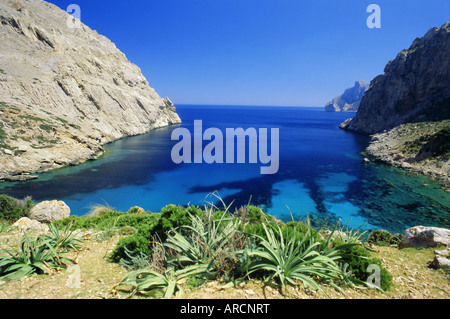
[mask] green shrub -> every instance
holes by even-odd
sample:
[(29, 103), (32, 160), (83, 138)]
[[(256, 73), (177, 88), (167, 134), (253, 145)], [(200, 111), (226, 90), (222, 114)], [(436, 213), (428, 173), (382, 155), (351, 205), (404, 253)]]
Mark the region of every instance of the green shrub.
[(151, 255), (151, 245), (149, 237), (146, 237), (139, 233), (134, 234), (121, 239), (120, 239), (118, 243), (109, 257), (109, 260), (112, 262), (119, 263), (122, 259), (127, 260), (129, 259), (129, 255), (126, 251), (132, 252), (134, 254), (139, 254), (141, 253), (147, 255)]
[(85, 216), (73, 216), (57, 221), (52, 224), (60, 229), (67, 227), (72, 230), (77, 229), (92, 229), (102, 234), (102, 238), (119, 233), (125, 229), (134, 229), (133, 234), (120, 240), (111, 254), (110, 259), (113, 262), (118, 262), (123, 258), (127, 258), (125, 248), (136, 253), (141, 253), (150, 254), (150, 239), (160, 218), (160, 214), (146, 213), (122, 213), (113, 211), (109, 209), (100, 210), (96, 209), (96, 214)]
[(125, 227), (133, 227), (139, 232), (146, 236), (150, 236), (153, 231), (154, 227), (156, 226), (159, 221), (160, 217), (160, 213), (140, 213), (138, 214), (123, 214), (119, 216), (116, 223), (116, 227), (120, 228)]
[(90, 210), (88, 214), (85, 216), (90, 217), (94, 217), (104, 215), (113, 214), (117, 212), (114, 208), (106, 204), (107, 205), (96, 204), (94, 204), (90, 206)]
[[(271, 227), (275, 227), (280, 224), (281, 232), (284, 238), (289, 237), (293, 234), (295, 235), (295, 240), (300, 243), (302, 239), (307, 232), (308, 231), (308, 227), (307, 223), (300, 221), (292, 221), (287, 223), (283, 223), (278, 221), (272, 216), (266, 214), (259, 216), (259, 219), (247, 222), (244, 226), (243, 232), (254, 239), (258, 243), (263, 239), (268, 240), (267, 233), (264, 228), (264, 225)], [(320, 241), (320, 236), (319, 232), (311, 229), (310, 232), (310, 236), (313, 236), (316, 241)], [(280, 237), (278, 232), (275, 232), (275, 236), (279, 239)]]
[(348, 269), (354, 276), (358, 281), (365, 283), (371, 274), (368, 271), (368, 267), (371, 265), (376, 265), (380, 267), (381, 286), (380, 288), (384, 291), (388, 291), (392, 284), (392, 277), (386, 269), (382, 265), (381, 261), (377, 258), (373, 258), (369, 252), (362, 246), (358, 245), (348, 247), (342, 251), (343, 255), (340, 261), (343, 264), (348, 264)]
[(239, 208), (233, 215), (237, 218), (238, 218), (244, 223), (249, 223), (251, 224), (260, 223), (264, 221), (267, 221), (267, 218), (271, 217), (273, 217), (263, 212), (260, 207), (250, 205), (248, 206), (244, 206)]
[(110, 256), (110, 261), (118, 263), (123, 259), (125, 261), (130, 259), (129, 253), (127, 255), (127, 250), (135, 255), (140, 254), (151, 255), (152, 252), (151, 247), (151, 239), (155, 232), (155, 226), (159, 224), (160, 219), (159, 214), (139, 214), (131, 215), (127, 214), (119, 217), (116, 224), (116, 227), (132, 227), (136, 229), (136, 232), (130, 236), (120, 239)]
[(28, 197), (22, 200), (19, 200), (9, 196), (5, 195), (0, 195), (0, 220), (8, 221), (13, 223), (23, 217), (26, 217), (29, 212), (34, 205), (34, 202)]
[(190, 206), (186, 208), (181, 206), (172, 205), (168, 205), (161, 210), (160, 214), (160, 218), (158, 222), (154, 229), (154, 233), (158, 235), (160, 239), (164, 242), (167, 237), (167, 232), (171, 230), (175, 229), (181, 226), (190, 226), (191, 224), (190, 214), (197, 215), (203, 214), (202, 210), (196, 206)]
[(384, 246), (389, 246), (391, 241), (393, 237), (394, 236), (387, 231), (385, 230), (374, 230), (372, 231), (371, 231), (368, 237), (367, 242), (375, 245)]
[(259, 242), (260, 238), (267, 239), (263, 224), (270, 225), (268, 224), (275, 225), (276, 221), (274, 217), (263, 212), (259, 207), (251, 206), (241, 207), (235, 214), (236, 218), (242, 221), (242, 232), (249, 236), (251, 236), (255, 241)]
[(137, 206), (133, 206), (135, 207), (130, 208), (128, 212), (126, 213), (129, 214), (136, 214), (145, 213), (145, 210), (142, 208)]
[(391, 245), (396, 245), (398, 246), (402, 240), (403, 236), (404, 235), (400, 233), (396, 233), (398, 234), (395, 234), (391, 240)]
[(181, 226), (190, 225), (189, 213), (202, 214), (199, 208), (192, 206), (185, 208), (181, 206), (172, 205), (168, 205), (157, 214), (128, 214), (121, 216), (117, 222), (116, 227), (130, 226), (136, 228), (137, 232), (131, 236), (121, 239), (110, 256), (110, 260), (114, 262), (119, 262), (123, 259), (126, 260), (130, 258), (126, 253), (126, 249), (136, 254), (142, 253), (147, 255), (151, 255), (151, 240), (152, 236), (158, 236), (163, 242), (167, 237), (167, 232)]
[(397, 234), (393, 235), (387, 231), (385, 230), (372, 230), (367, 239), (368, 243), (380, 246), (384, 246), (397, 245), (401, 242), (403, 234)]
[(240, 219), (244, 222), (249, 222), (253, 223), (255, 222), (259, 222), (263, 220), (265, 214), (264, 213), (261, 209), (260, 207), (250, 205), (248, 206), (242, 207), (238, 209), (234, 215)]
[(123, 213), (113, 211), (104, 212), (99, 214), (94, 215), (78, 216), (70, 216), (64, 219), (55, 221), (51, 224), (61, 229), (62, 229), (69, 225), (71, 230), (80, 229), (103, 229), (107, 226), (113, 224), (114, 220), (123, 215)]

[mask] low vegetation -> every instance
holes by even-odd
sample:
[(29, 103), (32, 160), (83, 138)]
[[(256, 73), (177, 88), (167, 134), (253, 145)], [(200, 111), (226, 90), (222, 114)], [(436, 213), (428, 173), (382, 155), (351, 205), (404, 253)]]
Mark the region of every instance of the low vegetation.
[(373, 244), (379, 246), (384, 246), (397, 245), (401, 242), (402, 234), (396, 234), (394, 235), (385, 230), (373, 230), (368, 236), (367, 241), (368, 243)]
[[(56, 227), (75, 229), (91, 229), (102, 230), (106, 228), (123, 236), (108, 256), (109, 262), (118, 263), (130, 271), (118, 287), (132, 286), (132, 295), (139, 294), (170, 297), (182, 292), (180, 282), (195, 286), (208, 281), (215, 280), (221, 282), (225, 285), (234, 284), (247, 280), (262, 280), (265, 284), (283, 289), (289, 287), (302, 287), (308, 291), (320, 290), (323, 284), (337, 288), (350, 286), (367, 287), (367, 267), (372, 264), (380, 267), (382, 284), (379, 290), (389, 290), (392, 280), (379, 259), (373, 258), (360, 242), (361, 234), (357, 231), (342, 232), (342, 228), (337, 225), (332, 229), (313, 229), (308, 219), (301, 221), (282, 222), (262, 212), (260, 208), (249, 205), (231, 213), (224, 202), (220, 209), (211, 203), (203, 208), (192, 206), (185, 207), (168, 205), (158, 213), (149, 213), (135, 208), (126, 213), (119, 213), (110, 208), (96, 208), (92, 215), (80, 217), (74, 216), (52, 223)], [(339, 237), (335, 230), (339, 229)]]
[(2, 116), (0, 120), (0, 148), (7, 149), (13, 151), (15, 156), (20, 156), (23, 152), (17, 151), (18, 144), (27, 145), (34, 149), (41, 149), (52, 148), (62, 143), (60, 129), (63, 128), (66, 130), (70, 127), (80, 131), (80, 126), (69, 122), (65, 119), (53, 116), (51, 113), (41, 109), (38, 113), (30, 112), (32, 107), (28, 106), (29, 111), (23, 107), (19, 107), (5, 102), (0, 102), (0, 109), (2, 112)]
[(21, 200), (16, 199), (12, 197), (4, 195), (0, 195), (0, 221), (14, 222), (21, 218), (26, 216), (33, 206), (34, 202), (28, 197)]
[[(373, 245), (390, 248), (398, 243), (398, 236), (379, 230), (368, 233), (344, 227), (340, 224), (313, 229), (308, 218), (299, 221), (283, 222), (265, 213), (259, 207), (248, 205), (233, 212), (220, 200), (220, 208), (211, 203), (204, 207), (192, 206), (185, 207), (169, 205), (157, 213), (146, 212), (142, 208), (134, 207), (127, 212), (118, 212), (111, 207), (95, 206), (87, 216), (72, 216), (52, 223), (47, 234), (32, 235), (26, 231), (14, 245), (2, 246), (0, 250), (0, 281), (8, 282), (35, 275), (58, 274), (76, 261), (78, 253), (85, 251), (86, 238), (99, 243), (115, 241), (108, 253), (100, 253), (110, 264), (120, 268), (121, 280), (117, 280), (110, 288), (109, 297), (117, 296), (120, 291), (121, 296), (165, 298), (179, 297), (188, 291), (191, 295), (200, 288), (215, 283), (221, 287), (235, 288), (259, 282), (269, 289), (275, 289), (286, 295), (293, 291), (302, 291), (309, 295), (320, 293), (334, 295), (331, 289), (342, 294), (350, 289), (363, 291), (374, 290), (380, 293), (388, 293), (395, 289), (393, 276), (385, 267), (385, 263), (373, 253)], [(12, 223), (23, 215), (33, 205), (30, 199), (20, 201), (2, 196), (6, 208), (1, 210), (0, 236), (12, 231)]]
[(414, 156), (416, 160), (422, 160), (426, 158), (431, 158), (444, 161), (450, 160), (450, 119), (438, 122), (427, 122), (406, 124), (402, 126), (402, 135), (404, 140), (404, 147), (403, 152), (411, 156)]
[(36, 274), (50, 274), (54, 272), (66, 269), (67, 265), (74, 263), (74, 261), (64, 256), (70, 251), (79, 251), (82, 241), (67, 229), (61, 231), (52, 226), (49, 235), (43, 235), (32, 237), (25, 233), (18, 246), (14, 249), (2, 248), (0, 258), (0, 279), (8, 282), (17, 281), (23, 278)]

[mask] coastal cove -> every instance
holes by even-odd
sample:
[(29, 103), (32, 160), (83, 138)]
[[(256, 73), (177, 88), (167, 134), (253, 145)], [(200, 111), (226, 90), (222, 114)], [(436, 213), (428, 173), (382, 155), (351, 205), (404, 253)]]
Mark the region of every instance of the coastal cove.
[[(405, 171), (382, 165), (364, 163), (361, 153), (369, 144), (369, 137), (340, 130), (337, 126), (349, 117), (349, 113), (328, 113), (319, 108), (177, 105), (177, 111), (184, 124), (157, 129), (146, 134), (122, 139), (105, 146), (106, 154), (97, 160), (40, 174), (38, 180), (0, 183), (0, 193), (20, 198), (31, 196), (36, 201), (59, 199), (65, 201), (70, 208), (73, 215), (83, 215), (89, 212), (91, 205), (108, 205), (123, 212), (136, 205), (155, 213), (168, 204), (189, 205), (202, 205), (213, 198), (206, 198), (208, 194), (216, 190), (227, 204), (233, 203), (235, 207), (248, 204), (258, 205), (271, 214), (283, 220), (304, 218), (308, 214), (317, 226), (325, 219), (335, 222), (340, 219), (343, 224), (353, 228), (385, 229), (393, 233), (402, 233), (407, 228), (418, 225), (450, 228), (450, 195), (430, 178), (409, 174)], [(171, 159), (171, 150), (177, 141), (171, 141), (171, 132), (178, 127), (184, 127), (193, 132), (194, 120), (202, 120), (205, 127), (230, 128), (280, 128), (280, 160), (278, 174), (260, 175), (260, 164), (174, 164)]]

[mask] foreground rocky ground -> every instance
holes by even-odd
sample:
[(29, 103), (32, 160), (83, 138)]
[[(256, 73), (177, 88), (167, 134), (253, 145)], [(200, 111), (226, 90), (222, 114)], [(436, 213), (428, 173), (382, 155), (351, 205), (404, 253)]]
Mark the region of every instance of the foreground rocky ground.
[[(392, 275), (394, 284), (392, 289), (384, 294), (378, 291), (363, 289), (346, 289), (341, 293), (330, 287), (324, 287), (324, 292), (317, 292), (309, 295), (302, 289), (292, 289), (282, 292), (274, 288), (264, 286), (260, 281), (251, 281), (240, 283), (235, 287), (227, 287), (216, 281), (208, 282), (196, 288), (191, 288), (185, 283), (184, 288), (184, 293), (180, 298), (196, 299), (331, 299), (450, 299), (450, 274), (441, 269), (437, 270), (429, 267), (429, 263), (434, 257), (434, 248), (420, 249), (408, 248), (400, 250), (395, 247), (373, 247), (375, 251), (373, 255), (381, 259), (385, 267)], [(80, 284), (77, 288), (72, 279), (76, 271), (72, 269), (57, 272), (51, 275), (43, 275), (25, 278), (18, 282), (6, 283), (0, 281), (0, 299), (115, 299), (126, 298), (129, 294), (125, 287), (116, 287), (127, 273), (126, 269), (117, 264), (109, 263), (106, 258), (121, 237), (117, 235), (106, 237), (87, 231), (83, 248), (78, 254), (72, 253), (72, 257), (76, 260), (79, 267)], [(1, 247), (14, 245), (15, 241), (14, 233), (3, 233), (0, 237), (0, 243)], [(133, 298), (143, 298), (137, 295)]]

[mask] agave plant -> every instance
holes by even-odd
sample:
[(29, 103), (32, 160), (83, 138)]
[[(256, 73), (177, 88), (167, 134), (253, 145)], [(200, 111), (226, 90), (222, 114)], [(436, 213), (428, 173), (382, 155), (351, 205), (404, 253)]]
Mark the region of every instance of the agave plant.
[(62, 257), (60, 253), (58, 253), (49, 241), (38, 238), (30, 238), (25, 235), (20, 244), (18, 249), (15, 253), (5, 249), (2, 251), (8, 255), (0, 256), (0, 279), (11, 281), (15, 281), (19, 280), (23, 277), (35, 274), (50, 273), (57, 268), (64, 269), (68, 263), (73, 263), (70, 259)]
[(367, 223), (362, 225), (355, 229), (349, 227), (348, 222), (346, 226), (341, 225), (340, 219), (336, 225), (337, 230), (336, 234), (336, 238), (344, 243), (350, 243), (357, 244), (361, 243), (362, 239), (368, 232), (369, 231), (360, 231)]
[(192, 265), (183, 269), (175, 270), (174, 266), (167, 269), (164, 274), (159, 273), (153, 270), (148, 269), (144, 269), (129, 273), (122, 281), (120, 284), (133, 286), (134, 289), (129, 298), (138, 293), (151, 295), (157, 291), (162, 291), (164, 294), (164, 298), (170, 298), (176, 295), (176, 294), (181, 295), (183, 291), (181, 284), (186, 281), (189, 277), (203, 274), (207, 272), (208, 265), (202, 264), (198, 265)]
[(247, 253), (252, 261), (248, 267), (248, 275), (258, 271), (262, 271), (269, 274), (265, 281), (275, 280), (285, 289), (288, 285), (295, 286), (298, 282), (302, 282), (305, 288), (314, 290), (321, 289), (320, 285), (316, 280), (318, 278), (327, 282), (338, 288), (332, 281), (341, 279), (346, 275), (341, 267), (339, 266), (338, 261), (341, 257), (339, 252), (345, 245), (332, 248), (329, 247), (329, 241), (331, 237), (324, 243), (317, 241), (308, 218), (307, 229), (306, 233), (299, 242), (296, 229), (287, 236), (284, 235), (281, 227), (277, 224), (263, 224), (266, 238), (256, 235), (259, 240), (259, 247)]
[(239, 255), (245, 244), (245, 235), (239, 231), (239, 225), (240, 221), (231, 217), (226, 211), (221, 213), (219, 218), (217, 217), (215, 208), (211, 206), (205, 208), (205, 212), (204, 216), (200, 216), (193, 214), (188, 214), (191, 221), (191, 226), (183, 226), (177, 230), (172, 230), (168, 235), (165, 246), (177, 254), (168, 260), (182, 265), (207, 264), (209, 265), (208, 269), (213, 273), (219, 272), (224, 273), (230, 272), (239, 261)]
[(57, 226), (51, 224), (49, 227), (50, 234), (45, 236), (51, 246), (58, 250), (65, 251), (78, 251), (82, 248), (83, 240), (78, 238), (76, 233), (70, 230), (71, 224), (67, 225), (62, 231)]

